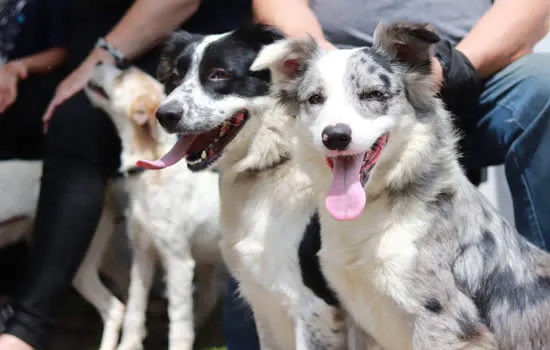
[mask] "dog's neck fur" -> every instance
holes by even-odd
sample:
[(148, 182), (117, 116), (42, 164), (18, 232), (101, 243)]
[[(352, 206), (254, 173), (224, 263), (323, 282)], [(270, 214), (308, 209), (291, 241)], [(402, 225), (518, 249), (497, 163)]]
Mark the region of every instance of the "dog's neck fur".
[[(244, 135), (237, 135), (232, 144), (228, 145), (225, 154), (217, 166), (225, 174), (236, 176), (245, 173), (259, 173), (265, 170), (273, 169), (290, 159), (290, 144), (287, 139), (285, 129), (288, 117), (279, 110), (273, 107), (274, 103), (266, 108), (255, 108), (249, 110), (250, 116), (246, 126), (241, 131)], [(249, 150), (254, 149), (254, 152)]]
[[(409, 196), (413, 196), (425, 202), (432, 202), (443, 192), (452, 191), (456, 183), (456, 177), (462, 173), (458, 162), (456, 146), (456, 137), (447, 112), (439, 100), (435, 100), (436, 104), (432, 117), (437, 120), (432, 123), (426, 123), (416, 122), (412, 129), (407, 127), (394, 130), (386, 147), (372, 172), (370, 180), (366, 187), (367, 197), (375, 197), (384, 193), (391, 194), (402, 192)], [(438, 152), (431, 151), (438, 148)]]

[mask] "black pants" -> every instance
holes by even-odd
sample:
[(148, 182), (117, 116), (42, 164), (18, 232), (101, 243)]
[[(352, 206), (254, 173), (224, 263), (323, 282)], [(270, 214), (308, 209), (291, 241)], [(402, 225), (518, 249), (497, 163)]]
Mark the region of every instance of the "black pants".
[[(40, 135), (40, 118), (44, 109), (44, 104), (31, 113), (11, 116), (10, 130), (19, 130), (27, 136), (24, 144), (15, 136), (11, 139), (14, 143), (6, 147), (12, 154), (16, 151), (25, 156), (31, 157), (38, 155), (32, 150), (44, 144), (42, 155), (44, 166), (32, 247), (27, 272), (16, 290), (12, 305), (15, 314), (6, 322), (6, 332), (14, 335), (38, 349), (44, 348), (51, 324), (76, 271), (86, 251), (95, 231), (101, 213), (107, 181), (119, 167), (121, 146), (115, 127), (107, 115), (92, 106), (83, 92), (79, 92), (60, 106), (54, 113), (47, 134), (43, 139)], [(135, 64), (151, 74), (155, 69), (158, 55), (152, 52)], [(33, 99), (29, 98), (24, 104), (34, 104)]]

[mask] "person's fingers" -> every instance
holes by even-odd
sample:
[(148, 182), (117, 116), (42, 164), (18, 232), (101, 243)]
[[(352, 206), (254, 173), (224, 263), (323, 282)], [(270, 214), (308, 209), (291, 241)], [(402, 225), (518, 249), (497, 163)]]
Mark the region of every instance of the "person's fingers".
[(16, 87), (12, 86), (11, 87), (7, 87), (3, 89), (2, 88), (1, 94), (2, 102), (1, 100), (0, 107), (0, 113), (4, 113), (7, 109), (15, 100), (17, 95), (17, 91)]
[(14, 65), (14, 72), (18, 79), (26, 79), (28, 74), (28, 72), (27, 68), (23, 63), (19, 62), (19, 63)]
[(2, 113), (10, 107), (15, 101), (17, 97), (17, 91), (16, 89), (12, 89), (7, 95), (4, 100), (4, 103)]
[(19, 78), (24, 80), (25, 79), (28, 77), (28, 71), (26, 69), (22, 69), (19, 73)]
[(48, 106), (42, 118), (43, 126), (43, 133), (46, 133), (48, 128), (49, 122), (50, 121), (52, 116), (55, 109), (59, 104), (57, 101), (57, 97), (54, 97)]

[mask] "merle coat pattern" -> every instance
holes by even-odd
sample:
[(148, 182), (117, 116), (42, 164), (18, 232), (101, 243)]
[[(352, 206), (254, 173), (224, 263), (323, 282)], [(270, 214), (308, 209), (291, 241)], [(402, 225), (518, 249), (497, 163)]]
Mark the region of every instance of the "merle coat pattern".
[[(320, 208), (322, 248), (319, 254), (323, 272), (345, 309), (360, 326), (387, 350), (418, 349), (522, 349), (541, 350), (550, 348), (550, 256), (525, 240), (496, 211), (467, 179), (459, 167), (455, 147), (456, 139), (448, 113), (437, 96), (431, 78), (430, 57), (438, 36), (429, 25), (413, 23), (398, 23), (378, 26), (373, 47), (325, 52), (312, 40), (289, 39), (264, 47), (251, 69), (272, 69), (273, 91), (285, 113), (296, 116), (296, 156), (312, 179)], [(328, 204), (335, 175), (325, 163), (348, 162), (350, 158), (365, 154), (364, 163), (379, 142), (383, 148), (371, 169), (362, 165), (360, 172), (368, 181), (361, 183), (366, 200), (353, 217), (346, 211), (341, 216)], [(327, 146), (325, 131), (336, 123), (349, 125), (348, 146), (338, 152)], [(389, 142), (380, 141), (381, 135), (389, 135)]]

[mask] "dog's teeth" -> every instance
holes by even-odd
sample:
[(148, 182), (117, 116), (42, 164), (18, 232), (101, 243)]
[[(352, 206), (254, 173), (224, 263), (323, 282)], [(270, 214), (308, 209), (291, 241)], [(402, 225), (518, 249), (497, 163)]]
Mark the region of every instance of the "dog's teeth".
[(201, 156), (201, 157), (204, 161), (207, 157), (206, 151), (202, 151)]

